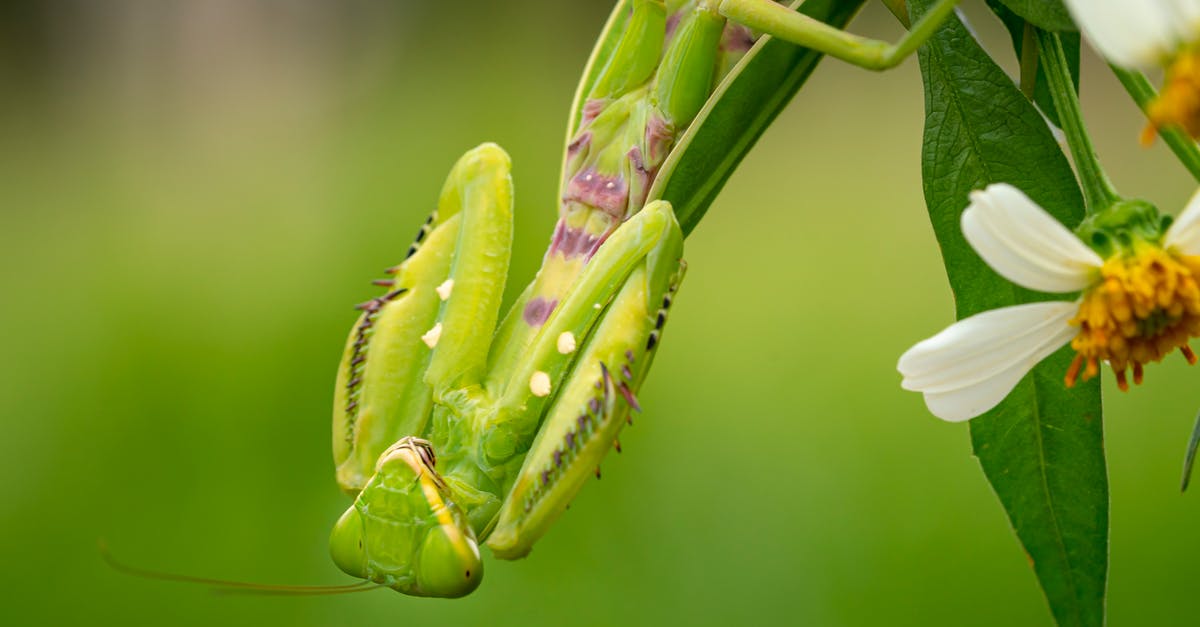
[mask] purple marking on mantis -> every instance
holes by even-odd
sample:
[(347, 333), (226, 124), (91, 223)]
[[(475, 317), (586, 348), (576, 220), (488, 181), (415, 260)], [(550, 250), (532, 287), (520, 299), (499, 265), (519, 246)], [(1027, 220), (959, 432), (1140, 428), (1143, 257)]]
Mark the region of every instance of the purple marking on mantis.
[(621, 382), (617, 388), (631, 408), (641, 413), (641, 407), (632, 391), (625, 382)]
[(577, 135), (575, 139), (568, 145), (567, 152), (568, 159), (569, 158), (573, 157), (591, 145), (592, 133), (589, 131), (585, 131)]
[(602, 210), (620, 221), (624, 218), (629, 198), (627, 182), (619, 176), (609, 176), (601, 174), (594, 168), (588, 168), (579, 172), (569, 181), (563, 198), (565, 202), (575, 201)]
[(542, 474), (542, 481), (543, 485), (547, 485), (549, 482), (550, 476), (550, 472), (549, 470), (545, 470)]
[(587, 100), (583, 106), (580, 127), (586, 126), (592, 121), (604, 110), (608, 103), (607, 99), (596, 98)]
[(668, 41), (672, 38), (677, 28), (683, 13), (682, 11), (676, 11), (667, 17), (665, 24), (665, 40)]
[(555, 450), (553, 455), (554, 463), (556, 467), (561, 467), (562, 463), (563, 454), (561, 450)]
[(530, 300), (527, 304), (523, 312), (523, 318), (525, 322), (531, 326), (537, 327), (545, 323), (549, 316), (556, 306), (558, 302), (557, 300), (549, 301), (541, 297), (537, 297)]
[(598, 249), (604, 238), (591, 235), (583, 229), (569, 227), (561, 220), (556, 227), (550, 248), (551, 254), (556, 253), (562, 254), (564, 258), (569, 260), (581, 256), (587, 261)]
[(566, 435), (566, 443), (568, 448), (573, 449), (575, 445), (575, 431), (569, 431)]
[(746, 52), (752, 47), (756, 40), (750, 29), (740, 24), (728, 23), (723, 31), (719, 49), (725, 52)]
[(649, 190), (652, 177), (652, 174), (645, 164), (641, 150), (635, 146), (626, 154), (632, 168), (631, 176), (633, 180), (632, 190), (630, 201), (634, 206), (642, 206), (645, 202), (645, 197)]
[(650, 161), (656, 164), (661, 163), (675, 139), (675, 130), (667, 121), (656, 115), (652, 115), (647, 122), (644, 134), (644, 141), (648, 151)]
[(593, 398), (589, 400), (588, 405), (590, 411), (595, 414), (598, 414), (600, 409), (600, 402), (598, 398)]

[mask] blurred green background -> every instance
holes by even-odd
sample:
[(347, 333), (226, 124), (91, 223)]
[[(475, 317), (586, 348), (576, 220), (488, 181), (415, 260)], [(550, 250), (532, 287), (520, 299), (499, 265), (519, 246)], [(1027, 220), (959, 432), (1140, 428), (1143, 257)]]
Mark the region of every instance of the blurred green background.
[[(511, 297), (533, 274), (549, 239), (566, 110), (579, 72), (609, 8), (605, 1), (465, 3), (292, 0), (50, 0), (3, 3), (0, 13), (0, 324), (5, 349), (0, 378), (4, 624), (352, 625), (729, 624), (764, 621), (829, 625), (1046, 624), (1050, 617), (1025, 557), (969, 450), (967, 427), (939, 422), (898, 385), (897, 355), (952, 320), (951, 300), (922, 200), (918, 159), (924, 105), (915, 59), (881, 76), (827, 60), (743, 165), (688, 243), (689, 272), (642, 401), (646, 411), (565, 517), (523, 562), (487, 561), (484, 586), (463, 601), (421, 600), (383, 591), (337, 597), (284, 598), (211, 595), (205, 588), (125, 577), (106, 568), (96, 554), (98, 537), (134, 564), (211, 576), (271, 582), (345, 582), (326, 554), (327, 529), (348, 503), (333, 482), (328, 426), (334, 370), (357, 303), (377, 293), (367, 282), (401, 258), (455, 157), (482, 140), (498, 141), (514, 158), (518, 208)], [(1199, 399), (1195, 370), (1172, 358), (1129, 395), (1105, 383), (1112, 501), (1110, 608), (1112, 625), (1193, 624), (1200, 494), (1178, 494), (1179, 464)], [(1084, 61), (1084, 111), (1119, 189), (1177, 212), (1195, 185), (1162, 147), (1138, 148), (1139, 115), (1097, 58)], [(987, 46), (1013, 68), (1007, 37), (971, 0), (964, 4)], [(900, 30), (874, 3), (851, 28), (893, 40)]]

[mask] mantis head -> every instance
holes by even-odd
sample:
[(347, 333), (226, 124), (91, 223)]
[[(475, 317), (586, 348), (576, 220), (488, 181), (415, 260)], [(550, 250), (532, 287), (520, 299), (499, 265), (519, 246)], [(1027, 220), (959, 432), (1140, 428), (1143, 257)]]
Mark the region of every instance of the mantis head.
[(382, 584), (409, 595), (453, 598), (470, 594), (482, 580), (482, 565), (476, 539), (466, 517), (447, 497), (447, 487), (434, 469), (435, 461), (429, 442), (407, 436), (382, 454), (373, 475), (353, 504), (336, 523), (331, 534), (330, 543), (333, 560), (347, 574)]

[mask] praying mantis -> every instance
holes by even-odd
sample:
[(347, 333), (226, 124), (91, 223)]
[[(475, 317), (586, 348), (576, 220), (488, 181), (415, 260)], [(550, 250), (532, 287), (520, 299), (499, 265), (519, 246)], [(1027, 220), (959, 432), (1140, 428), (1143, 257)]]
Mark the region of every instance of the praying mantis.
[(387, 292), (364, 303), (346, 344), (336, 379), (333, 415), (333, 448), (338, 485), (355, 500), (333, 527), (330, 543), (333, 560), (346, 574), (416, 596), (457, 597), (473, 592), (482, 579), (481, 542), (502, 560), (523, 557), (561, 514), (598, 466), (639, 404), (637, 395), (659, 344), (669, 310), (684, 275), (683, 238), (699, 220), (733, 167), (825, 53), (870, 69), (888, 69), (913, 52), (955, 7), (956, 0), (941, 1), (895, 45), (859, 38), (839, 30), (861, 7), (863, 1), (811, 0), (802, 6), (807, 15), (765, 0), (687, 1), (626, 0), (618, 3), (592, 54), (572, 107), (561, 177), (559, 218), (539, 272), (503, 317), (499, 315), (512, 246), (513, 196), (509, 156), (495, 144), (483, 144), (467, 152), (452, 168), (433, 211), (403, 261), (378, 282)]
[[(475, 590), (483, 576), (480, 543), (501, 559), (523, 558), (559, 517), (616, 443), (621, 430), (641, 408), (637, 396), (661, 340), (668, 313), (684, 276), (683, 243), (745, 154), (826, 54), (873, 71), (891, 68), (915, 51), (953, 10), (958, 0), (939, 0), (893, 45), (841, 31), (867, 0), (807, 0), (786, 6), (767, 0), (619, 0), (593, 49), (571, 107), (560, 182), (559, 215), (539, 272), (502, 317), (501, 308), (511, 254), (514, 211), (510, 157), (498, 146), (487, 142), (468, 151), (453, 165), (432, 211), (402, 261), (376, 282), (385, 292), (360, 304), (336, 374), (332, 429), (336, 481), (353, 502), (331, 529), (330, 550), (335, 565), (360, 582), (333, 586), (266, 585), (181, 575), (126, 566), (100, 548), (110, 566), (133, 575), (275, 594), (334, 594), (388, 587), (413, 596), (461, 597)], [(903, 2), (883, 0), (899, 17)]]

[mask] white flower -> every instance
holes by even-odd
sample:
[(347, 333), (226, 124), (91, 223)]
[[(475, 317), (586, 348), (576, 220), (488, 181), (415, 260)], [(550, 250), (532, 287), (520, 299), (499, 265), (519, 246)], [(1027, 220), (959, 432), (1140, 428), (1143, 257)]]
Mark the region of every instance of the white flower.
[(1019, 190), (1002, 182), (973, 193), (960, 221), (967, 241), (998, 274), (1023, 287), (1048, 293), (1083, 292), (1081, 297), (1072, 301), (1041, 302), (1002, 308), (968, 317), (916, 345), (901, 356), (898, 365), (904, 389), (922, 392), (930, 411), (946, 421), (964, 421), (984, 413), (1002, 401), (1030, 369), (1069, 341), (1078, 354), (1064, 379), (1069, 387), (1081, 373), (1084, 380), (1096, 375), (1100, 361), (1110, 363), (1123, 390), (1126, 370), (1132, 368), (1136, 384), (1142, 380), (1142, 365), (1178, 348), (1192, 361), (1186, 340), (1200, 335), (1200, 193), (1194, 196), (1182, 215), (1165, 233), (1161, 242), (1137, 239), (1104, 259)]
[(1178, 127), (1194, 138), (1200, 138), (1200, 20), (1200, 0), (1065, 0), (1075, 20), (1094, 48), (1110, 61), (1124, 67), (1151, 70), (1161, 67), (1165, 69), (1164, 84), (1158, 95), (1144, 107), (1149, 123), (1141, 137), (1142, 144), (1152, 143), (1156, 130), (1169, 127)]
[(1109, 60), (1119, 65), (1147, 69), (1166, 64), (1180, 49), (1200, 39), (1200, 0), (1064, 0), (1076, 22), (1094, 47)]

